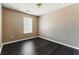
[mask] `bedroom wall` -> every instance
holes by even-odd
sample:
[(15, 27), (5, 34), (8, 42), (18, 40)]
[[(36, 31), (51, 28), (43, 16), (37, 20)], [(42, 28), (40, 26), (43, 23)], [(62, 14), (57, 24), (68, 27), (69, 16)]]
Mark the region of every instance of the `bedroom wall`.
[[(17, 11), (11, 9), (5, 8), (3, 6), (3, 40), (2, 41), (3, 43), (12, 41), (19, 40), (25, 38), (33, 37), (34, 36), (38, 36), (38, 17), (36, 16), (31, 15), (27, 14)], [(23, 31), (23, 18), (24, 16), (28, 17), (32, 17), (33, 19), (33, 33), (24, 34)], [(13, 35), (13, 39), (12, 37)]]
[(74, 4), (72, 5), (61, 9), (51, 12), (50, 12), (47, 14), (40, 17), (39, 22), (39, 32), (40, 36), (42, 36), (46, 38), (50, 38), (48, 39), (53, 40), (66, 44), (77, 47), (79, 48), (79, 4)]
[(0, 46), (2, 42), (2, 11), (1, 2), (0, 4)]

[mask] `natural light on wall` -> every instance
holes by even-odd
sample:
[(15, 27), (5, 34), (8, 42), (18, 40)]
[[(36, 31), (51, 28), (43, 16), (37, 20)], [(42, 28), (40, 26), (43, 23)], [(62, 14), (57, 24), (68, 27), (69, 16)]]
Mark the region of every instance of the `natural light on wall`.
[(32, 33), (32, 18), (28, 17), (24, 17), (23, 23), (24, 25), (24, 32), (23, 30), (24, 34), (28, 33)]

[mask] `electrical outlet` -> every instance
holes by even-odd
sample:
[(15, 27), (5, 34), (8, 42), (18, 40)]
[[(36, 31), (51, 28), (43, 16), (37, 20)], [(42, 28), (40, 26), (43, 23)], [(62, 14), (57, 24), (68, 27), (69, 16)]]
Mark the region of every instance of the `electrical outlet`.
[(9, 36), (12, 38), (14, 38), (14, 36)]

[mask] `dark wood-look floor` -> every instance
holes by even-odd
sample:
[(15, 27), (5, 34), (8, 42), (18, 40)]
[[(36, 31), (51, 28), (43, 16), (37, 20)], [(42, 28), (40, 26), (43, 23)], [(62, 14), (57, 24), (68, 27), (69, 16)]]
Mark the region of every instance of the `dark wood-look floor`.
[(41, 38), (35, 38), (31, 39), (19, 42), (8, 44), (3, 46), (1, 54), (4, 55), (78, 55), (79, 53), (79, 51), (65, 46), (52, 42), (46, 40)]

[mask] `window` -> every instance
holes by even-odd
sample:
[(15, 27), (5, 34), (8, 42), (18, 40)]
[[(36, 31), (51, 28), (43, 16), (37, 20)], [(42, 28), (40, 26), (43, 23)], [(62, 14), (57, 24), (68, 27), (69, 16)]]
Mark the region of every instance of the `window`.
[(23, 21), (24, 27), (24, 31), (22, 32), (27, 33), (32, 33), (32, 18), (26, 17), (25, 16)]

